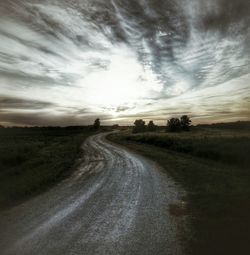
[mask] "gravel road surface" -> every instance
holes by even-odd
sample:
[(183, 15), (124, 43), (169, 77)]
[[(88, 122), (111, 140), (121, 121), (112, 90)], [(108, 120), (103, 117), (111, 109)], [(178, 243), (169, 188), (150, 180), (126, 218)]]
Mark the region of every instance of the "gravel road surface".
[(167, 254), (172, 255), (183, 254), (182, 246), (179, 240), (180, 226), (184, 220), (170, 214), (168, 209), (169, 205), (179, 203), (179, 198), (184, 194), (167, 175), (161, 172), (156, 164), (123, 148), (113, 144), (106, 140), (106, 134), (98, 134), (87, 139), (83, 146), (85, 152), (81, 164), (72, 176), (48, 191), (20, 205), (0, 213), (0, 255), (43, 255), (114, 254), (152, 254), (156, 255)]

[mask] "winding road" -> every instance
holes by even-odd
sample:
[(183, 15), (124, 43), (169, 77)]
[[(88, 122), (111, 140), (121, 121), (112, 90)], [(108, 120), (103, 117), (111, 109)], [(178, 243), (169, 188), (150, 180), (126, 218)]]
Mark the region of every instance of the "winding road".
[(111, 255), (130, 254), (167, 254), (172, 255), (183, 254), (182, 246), (179, 240), (179, 227), (182, 223), (179, 217), (169, 214), (168, 205), (178, 203), (182, 192), (171, 179), (159, 170), (156, 164), (123, 148), (113, 144), (106, 140), (106, 134), (98, 134), (87, 139), (83, 145), (84, 157), (79, 167), (72, 176), (48, 191), (20, 205), (0, 213), (0, 255), (7, 255), (71, 255), (107, 254)]

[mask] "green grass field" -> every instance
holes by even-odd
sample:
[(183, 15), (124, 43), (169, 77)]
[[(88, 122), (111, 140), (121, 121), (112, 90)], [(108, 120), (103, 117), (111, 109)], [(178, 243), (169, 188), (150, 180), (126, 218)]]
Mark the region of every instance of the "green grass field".
[(0, 128), (0, 207), (5, 207), (16, 203), (32, 195), (44, 190), (70, 174), (75, 163), (81, 152), (80, 146), (86, 137), (95, 133), (87, 128), (70, 127), (72, 128)]
[(208, 126), (206, 127), (193, 128), (191, 132), (175, 133), (168, 133), (160, 132), (152, 133), (132, 134), (131, 130), (123, 131), (119, 133), (110, 135), (108, 139), (127, 147), (159, 163), (165, 170), (170, 175), (187, 191), (187, 206), (185, 213), (189, 215), (191, 220), (191, 230), (188, 250), (190, 254), (204, 255), (225, 254), (249, 254), (250, 250), (250, 168), (250, 159), (249, 155), (250, 147), (250, 133), (249, 129), (244, 129), (212, 128)]

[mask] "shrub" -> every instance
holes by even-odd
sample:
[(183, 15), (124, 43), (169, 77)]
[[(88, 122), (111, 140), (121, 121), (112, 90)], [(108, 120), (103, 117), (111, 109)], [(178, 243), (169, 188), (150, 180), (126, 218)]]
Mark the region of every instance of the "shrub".
[(191, 122), (190, 118), (186, 115), (183, 115), (180, 120), (181, 128), (183, 131), (189, 131), (190, 129)]
[(168, 120), (167, 125), (167, 131), (172, 132), (177, 132), (181, 131), (181, 123), (179, 119), (177, 118), (170, 118), (172, 119)]
[(152, 120), (150, 121), (149, 122), (147, 126), (147, 131), (152, 132), (156, 131), (157, 126), (156, 126)]
[(137, 120), (134, 122), (135, 127), (134, 125), (133, 129), (133, 133), (136, 133), (145, 132), (146, 127), (145, 126), (145, 121), (144, 121), (141, 119)]

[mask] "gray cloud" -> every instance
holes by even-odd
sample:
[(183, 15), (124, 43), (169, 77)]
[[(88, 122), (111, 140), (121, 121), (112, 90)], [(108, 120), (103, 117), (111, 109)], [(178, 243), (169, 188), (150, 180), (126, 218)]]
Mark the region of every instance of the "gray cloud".
[[(94, 121), (96, 117), (95, 115), (90, 115), (82, 117), (78, 115), (70, 114), (66, 114), (59, 116), (51, 116), (50, 112), (33, 113), (13, 112), (1, 112), (0, 110), (0, 115), (1, 123), (7, 126), (15, 125), (32, 126), (42, 126), (46, 125), (57, 126), (82, 125), (87, 125), (94, 122)], [(101, 115), (100, 113), (100, 117), (104, 120), (110, 120), (111, 118), (106, 115)]]
[(49, 102), (38, 101), (32, 100), (26, 100), (21, 98), (17, 98), (6, 96), (0, 96), (0, 107), (2, 110), (7, 109), (26, 110), (37, 110), (50, 108), (55, 106), (53, 103)]
[[(69, 90), (86, 86), (86, 79), (92, 75), (111, 70), (112, 56), (122, 54), (125, 50), (124, 59), (132, 52), (135, 59), (145, 71), (149, 70), (162, 87), (154, 92), (153, 87), (144, 89), (149, 91), (140, 98), (141, 102), (134, 102), (142, 108), (152, 106), (151, 116), (155, 115), (160, 116), (161, 110), (164, 106), (159, 103), (163, 100), (168, 100), (209, 87), (216, 87), (233, 79), (242, 77), (250, 72), (250, 2), (246, 0), (179, 0), (175, 1), (169, 0), (94, 0), (90, 1), (70, 0), (61, 1), (53, 0), (48, 1), (30, 0), (24, 1), (14, 0), (0, 2), (0, 94), (7, 94), (9, 98), (0, 97), (0, 108), (31, 108), (38, 110), (45, 108), (53, 108), (67, 116), (75, 115), (84, 116), (88, 119), (89, 114), (101, 115), (106, 108), (108, 119), (110, 118), (108, 111), (116, 112), (126, 118), (133, 117), (139, 113), (131, 112), (138, 107), (125, 104), (98, 108), (91, 106), (84, 101), (87, 96), (80, 89), (78, 93), (70, 95)], [(215, 110), (213, 114), (231, 114), (231, 110), (226, 109), (228, 101), (224, 100), (224, 109)], [(247, 102), (244, 91), (238, 90), (240, 101)], [(213, 113), (210, 103), (202, 106), (205, 112)], [(179, 113), (184, 109), (183, 104), (175, 112), (165, 106), (171, 113)], [(46, 124), (46, 119), (51, 122), (48, 114), (40, 119)], [(27, 98), (36, 97), (30, 101), (22, 98), (27, 89)], [(71, 121), (75, 123), (75, 118), (61, 117), (66, 121)], [(48, 102), (43, 102), (45, 90), (48, 94)], [(145, 81), (146, 77), (137, 77), (140, 82)], [(13, 118), (13, 120), (21, 122), (21, 117)], [(207, 95), (200, 95), (197, 102)], [(127, 77), (126, 73), (117, 83)], [(67, 92), (59, 87), (69, 88)]]

